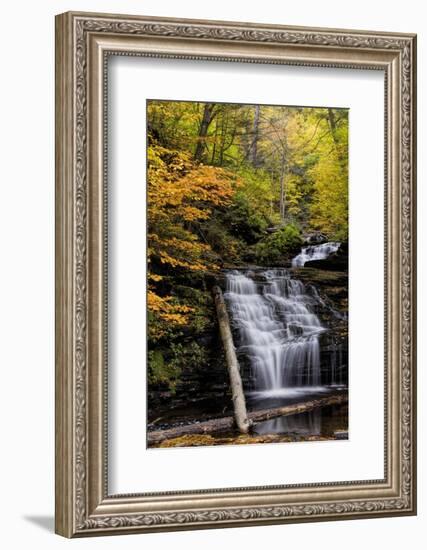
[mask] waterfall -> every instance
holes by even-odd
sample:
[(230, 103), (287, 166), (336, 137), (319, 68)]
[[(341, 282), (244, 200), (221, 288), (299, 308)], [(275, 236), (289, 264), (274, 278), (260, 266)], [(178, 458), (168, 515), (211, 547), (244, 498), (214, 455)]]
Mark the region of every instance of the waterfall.
[(314, 311), (318, 301), (315, 294), (310, 294), (302, 282), (291, 277), (289, 271), (284, 269), (270, 269), (254, 272), (249, 270), (244, 272), (233, 271), (226, 273), (226, 291), (224, 295), (238, 342), (237, 353), (246, 357), (249, 361), (254, 378), (256, 391), (278, 393), (294, 388), (309, 387), (319, 387), (321, 383), (319, 335), (325, 330)]
[(305, 265), (305, 263), (309, 261), (326, 259), (329, 255), (335, 252), (339, 249), (341, 243), (337, 242), (327, 242), (322, 244), (318, 245), (309, 246), (302, 248), (301, 252), (297, 256), (293, 258), (292, 263), (292, 267), (301, 267)]

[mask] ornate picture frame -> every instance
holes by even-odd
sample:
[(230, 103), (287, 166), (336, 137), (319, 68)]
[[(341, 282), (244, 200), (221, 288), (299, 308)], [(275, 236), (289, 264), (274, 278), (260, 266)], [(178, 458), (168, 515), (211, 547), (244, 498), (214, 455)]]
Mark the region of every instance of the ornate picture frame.
[[(56, 511), (56, 533), (68, 537), (273, 524), (280, 523), (412, 515), (416, 513), (416, 256), (416, 189), (416, 36), (411, 34), (304, 28), (229, 22), (187, 20), (69, 12), (56, 17)], [(239, 62), (262, 63), (384, 71), (385, 83), (384, 121), (386, 137), (384, 147), (386, 201), (385, 210), (385, 279), (386, 283), (385, 340), (385, 420), (384, 479), (208, 490), (117, 495), (108, 493), (108, 437), (106, 276), (107, 253), (106, 240), (107, 62), (109, 55)]]

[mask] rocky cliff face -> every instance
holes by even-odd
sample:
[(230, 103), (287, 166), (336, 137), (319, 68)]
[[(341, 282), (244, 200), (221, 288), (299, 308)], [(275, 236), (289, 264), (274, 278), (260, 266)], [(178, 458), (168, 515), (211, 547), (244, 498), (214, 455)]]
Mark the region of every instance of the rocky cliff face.
[(232, 410), (232, 404), (226, 365), (216, 321), (195, 341), (198, 345), (206, 350), (206, 362), (201, 363), (196, 367), (192, 365), (184, 366), (180, 375), (180, 380), (174, 390), (155, 386), (149, 388), (148, 397), (148, 423), (154, 422), (157, 429), (182, 422), (186, 422), (193, 417), (199, 420), (223, 414), (229, 414)]
[[(296, 268), (292, 270), (295, 277), (303, 281), (306, 286), (310, 288), (319, 295), (323, 304), (316, 312), (323, 325), (329, 329), (320, 338), (321, 355), (322, 381), (330, 378), (330, 369), (336, 369), (334, 374), (336, 384), (348, 384), (348, 272), (335, 270), (338, 266), (334, 264), (334, 270), (318, 269), (312, 267)], [(317, 260), (322, 263), (329, 260)]]

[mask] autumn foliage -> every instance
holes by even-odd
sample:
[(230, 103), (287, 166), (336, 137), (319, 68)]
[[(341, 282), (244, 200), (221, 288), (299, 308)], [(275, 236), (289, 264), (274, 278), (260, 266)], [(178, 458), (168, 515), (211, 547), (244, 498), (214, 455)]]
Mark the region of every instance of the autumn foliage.
[(184, 370), (203, 368), (205, 373), (216, 369), (222, 361), (221, 352), (205, 346), (206, 339), (215, 337), (215, 318), (211, 290), (214, 278), (219, 278), (221, 268), (256, 266), (284, 266), (302, 245), (306, 233), (319, 232), (330, 240), (348, 241), (348, 110), (344, 109), (150, 100), (147, 105), (148, 146), (147, 150), (148, 254), (148, 384), (172, 390), (180, 384)]
[(153, 142), (148, 150), (148, 262), (149, 274), (148, 307), (150, 312), (164, 321), (178, 325), (184, 325), (193, 310), (190, 306), (181, 304), (177, 298), (169, 295), (161, 296), (156, 289), (165, 277), (162, 273), (174, 270), (205, 271), (218, 269), (217, 259), (209, 244), (201, 240), (197, 233), (198, 224), (211, 216), (213, 208), (229, 204), (237, 184), (237, 178), (222, 168), (196, 164), (186, 152), (172, 151)]

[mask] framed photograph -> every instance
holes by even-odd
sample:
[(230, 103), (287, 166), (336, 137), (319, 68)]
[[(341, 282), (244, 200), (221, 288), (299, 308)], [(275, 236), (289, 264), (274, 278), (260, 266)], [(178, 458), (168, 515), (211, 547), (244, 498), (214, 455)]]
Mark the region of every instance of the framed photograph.
[(416, 514), (415, 347), (416, 282), (415, 183), (416, 36), (409, 34), (325, 29), (68, 12), (56, 17), (56, 533), (68, 537), (406, 515)]

